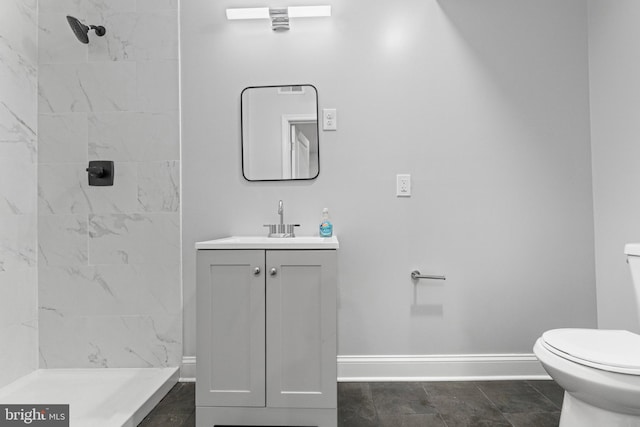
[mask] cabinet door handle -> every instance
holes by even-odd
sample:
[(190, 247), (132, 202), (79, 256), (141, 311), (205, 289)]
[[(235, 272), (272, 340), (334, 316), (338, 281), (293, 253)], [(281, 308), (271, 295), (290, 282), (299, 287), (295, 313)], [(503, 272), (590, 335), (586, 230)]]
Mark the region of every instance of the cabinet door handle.
[(274, 267), (270, 269), (270, 274), (271, 276), (275, 276), (277, 273), (277, 269)]
[(260, 267), (255, 267), (253, 271), (254, 275), (258, 276), (259, 275), (261, 271)]

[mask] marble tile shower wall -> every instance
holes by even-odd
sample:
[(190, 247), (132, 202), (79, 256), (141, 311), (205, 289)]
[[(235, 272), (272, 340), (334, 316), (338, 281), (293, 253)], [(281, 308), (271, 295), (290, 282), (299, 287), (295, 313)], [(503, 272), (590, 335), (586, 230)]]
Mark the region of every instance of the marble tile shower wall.
[[(38, 53), (39, 75), (38, 243), (40, 367), (133, 367), (178, 366), (182, 351), (182, 328), (180, 270), (178, 67), (178, 0), (39, 0), (39, 32)], [(88, 160), (112, 160), (116, 163), (114, 187), (88, 187), (86, 170)], [(106, 36), (99, 38), (91, 31), (89, 45), (83, 45), (74, 36), (66, 21), (65, 15), (73, 15), (85, 23), (106, 26)]]
[(1, 0), (0, 5), (0, 344), (0, 387), (17, 378), (37, 368), (37, 277), (36, 256), (37, 234), (36, 227), (37, 149), (37, 11), (36, 0)]

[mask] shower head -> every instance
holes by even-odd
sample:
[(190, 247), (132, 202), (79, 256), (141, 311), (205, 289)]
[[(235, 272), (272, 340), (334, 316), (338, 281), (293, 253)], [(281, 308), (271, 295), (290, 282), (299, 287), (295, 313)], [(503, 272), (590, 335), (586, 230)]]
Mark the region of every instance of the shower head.
[(88, 33), (91, 29), (94, 30), (97, 36), (105, 36), (106, 30), (103, 26), (99, 26), (91, 25), (89, 26), (85, 25), (76, 18), (71, 16), (66, 16), (67, 20), (73, 31), (75, 35), (81, 43), (85, 44), (89, 43)]

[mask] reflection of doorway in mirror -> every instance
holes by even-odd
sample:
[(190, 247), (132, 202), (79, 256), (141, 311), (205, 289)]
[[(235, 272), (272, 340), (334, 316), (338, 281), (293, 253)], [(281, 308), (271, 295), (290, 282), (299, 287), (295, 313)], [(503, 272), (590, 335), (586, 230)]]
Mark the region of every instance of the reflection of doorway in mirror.
[(291, 128), (292, 140), (291, 148), (292, 168), (292, 179), (310, 177), (310, 163), (312, 144), (307, 135), (311, 135), (315, 130), (316, 123), (303, 123), (293, 124)]
[(306, 179), (316, 176), (318, 172), (318, 158), (317, 154), (318, 148), (317, 117), (314, 115), (283, 115), (282, 120), (282, 175), (284, 179)]

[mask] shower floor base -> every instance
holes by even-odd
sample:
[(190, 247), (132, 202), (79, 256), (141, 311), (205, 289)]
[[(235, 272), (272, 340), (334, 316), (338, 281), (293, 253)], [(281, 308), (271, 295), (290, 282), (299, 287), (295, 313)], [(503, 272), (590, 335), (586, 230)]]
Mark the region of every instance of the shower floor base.
[(35, 371), (0, 389), (0, 404), (70, 404), (70, 427), (136, 427), (178, 381), (178, 368), (137, 368), (135, 369), (45, 369)]

